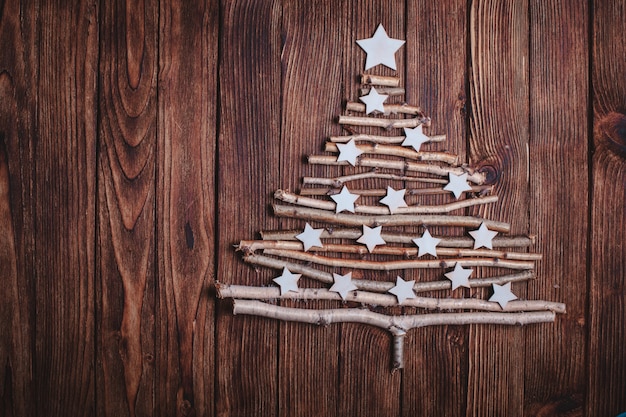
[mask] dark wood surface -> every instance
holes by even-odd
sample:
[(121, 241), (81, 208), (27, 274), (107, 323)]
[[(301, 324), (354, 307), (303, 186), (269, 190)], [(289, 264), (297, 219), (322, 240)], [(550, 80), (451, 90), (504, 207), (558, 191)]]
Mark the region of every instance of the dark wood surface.
[[(481, 0), (448, 2), (363, 0), (305, 2), (285, 0), (157, 1), (4, 1), (0, 6), (0, 416), (186, 416), (424, 415), (433, 416), (613, 416), (626, 411), (626, 228), (626, 1), (601, 0), (586, 2)], [(276, 188), (297, 190), (301, 176), (331, 173), (333, 168), (304, 164), (304, 155), (321, 152), (325, 138), (343, 131), (334, 121), (346, 100), (355, 100), (365, 56), (354, 40), (369, 37), (381, 22), (390, 36), (408, 41), (396, 56), (408, 103), (419, 105), (433, 118), (432, 133), (449, 135), (445, 148), (485, 171), (501, 199), (495, 205), (466, 211), (511, 223), (513, 232), (536, 235), (535, 251), (543, 253), (536, 279), (515, 288), (521, 297), (565, 302), (568, 311), (553, 323), (516, 328), (489, 326), (445, 326), (411, 331), (406, 337), (405, 370), (390, 374), (390, 336), (378, 329), (352, 324), (319, 327), (232, 315), (229, 301), (216, 301), (212, 282), (267, 285), (275, 271), (245, 265), (232, 246), (240, 240), (256, 238), (261, 230), (303, 227), (298, 220), (274, 218), (269, 207)], [(485, 296), (482, 289), (463, 290), (463, 296)]]

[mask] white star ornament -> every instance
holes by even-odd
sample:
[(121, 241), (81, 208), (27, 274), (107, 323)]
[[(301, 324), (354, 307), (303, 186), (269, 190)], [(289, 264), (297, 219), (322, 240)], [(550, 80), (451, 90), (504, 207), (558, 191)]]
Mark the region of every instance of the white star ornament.
[(363, 233), (361, 237), (356, 242), (364, 244), (367, 246), (369, 252), (371, 253), (377, 245), (382, 245), (386, 244), (386, 243), (381, 236), (382, 226), (371, 228), (363, 224)]
[(311, 227), (308, 223), (306, 223), (304, 231), (300, 234), (295, 237), (302, 242), (304, 247), (304, 252), (308, 251), (312, 247), (323, 247), (320, 237), (324, 230), (325, 229), (315, 229)]
[(379, 202), (388, 206), (392, 215), (396, 212), (398, 208), (404, 207), (408, 207), (404, 199), (406, 189), (399, 190), (395, 190), (391, 187), (387, 186), (387, 193), (386, 197), (382, 198)]
[(419, 247), (418, 256), (419, 258), (425, 254), (430, 254), (436, 257), (437, 255), (436, 251), (436, 247), (442, 240), (437, 238), (432, 237), (429, 231), (425, 230), (421, 238), (413, 239), (413, 242)]
[(449, 173), (449, 183), (444, 188), (444, 190), (451, 191), (454, 195), (457, 200), (464, 191), (468, 191), (472, 189), (467, 182), (467, 172), (460, 175), (456, 175), (452, 173)]
[(518, 297), (514, 295), (511, 291), (511, 284), (510, 282), (504, 285), (492, 284), (494, 293), (490, 298), (489, 301), (494, 302), (498, 302), (503, 309), (504, 309), (508, 302), (517, 299)]
[(369, 38), (355, 41), (367, 54), (365, 69), (365, 71), (379, 64), (384, 65), (396, 71), (395, 53), (406, 41), (391, 38), (390, 39), (381, 23), (379, 25), (372, 38)]
[(467, 287), (465, 288), (470, 288), (469, 280), (469, 276), (472, 274), (473, 270), (471, 269), (465, 269), (457, 262), (453, 271), (443, 274), (452, 281), (452, 290), (454, 290), (460, 286)]
[(345, 161), (349, 162), (352, 166), (356, 166), (356, 158), (364, 152), (358, 148), (353, 138), (346, 144), (337, 144), (340, 153), (337, 159), (338, 162)]
[(347, 297), (349, 292), (353, 291), (358, 289), (355, 284), (351, 280), (351, 272), (345, 275), (340, 275), (333, 272), (334, 281), (334, 285), (328, 290), (330, 291), (339, 293), (342, 299), (345, 301)]
[(378, 93), (375, 88), (372, 87), (368, 95), (363, 96), (359, 97), (359, 100), (366, 104), (366, 114), (369, 114), (375, 111), (378, 111), (384, 114), (385, 110), (383, 104), (388, 97), (388, 95), (383, 95)]
[(477, 248), (485, 247), (492, 250), (492, 240), (498, 233), (494, 231), (488, 229), (484, 222), (482, 222), (478, 230), (470, 231), (469, 233), (474, 239), (474, 249), (479, 249)]
[(353, 213), (355, 212), (354, 203), (359, 197), (359, 195), (350, 193), (347, 187), (344, 185), (340, 193), (332, 195), (331, 194), (331, 198), (335, 201), (336, 205), (336, 213), (338, 213), (345, 210)]
[(413, 287), (415, 283), (415, 280), (409, 281), (404, 281), (401, 277), (397, 277), (396, 285), (387, 292), (395, 295), (398, 300), (398, 304), (401, 304), (407, 299), (417, 298), (413, 291)]
[(283, 296), (287, 291), (299, 292), (297, 283), (302, 274), (292, 274), (287, 268), (283, 268), (282, 275), (272, 280), (280, 286), (280, 292)]
[(420, 151), (421, 145), (430, 141), (430, 138), (423, 133), (423, 125), (420, 125), (414, 128), (404, 128), (406, 139), (402, 142), (402, 146), (409, 146), (414, 148), (418, 152)]

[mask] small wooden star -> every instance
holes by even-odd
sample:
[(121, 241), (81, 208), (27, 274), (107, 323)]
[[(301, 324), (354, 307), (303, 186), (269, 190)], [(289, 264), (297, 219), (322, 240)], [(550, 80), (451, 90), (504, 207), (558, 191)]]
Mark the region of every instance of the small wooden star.
[(488, 229), (484, 222), (483, 222), (478, 230), (470, 231), (469, 233), (474, 239), (474, 250), (481, 247), (485, 247), (492, 250), (492, 240), (498, 233), (494, 231)]
[(415, 283), (415, 280), (409, 281), (404, 281), (401, 277), (397, 277), (396, 285), (387, 292), (395, 295), (398, 300), (398, 304), (402, 304), (406, 299), (417, 298), (413, 290), (413, 287)]
[(359, 195), (350, 193), (349, 189), (344, 185), (340, 193), (332, 195), (331, 194), (331, 198), (335, 201), (336, 205), (336, 213), (338, 213), (345, 210), (354, 213), (355, 211), (354, 206), (354, 202), (360, 197)]
[(334, 283), (332, 287), (328, 290), (330, 291), (339, 293), (342, 299), (345, 301), (349, 292), (353, 291), (358, 289), (356, 285), (351, 281), (351, 271), (345, 275), (340, 275), (333, 272)]
[(449, 182), (444, 188), (444, 190), (451, 191), (454, 195), (457, 200), (460, 197), (464, 191), (468, 191), (472, 189), (470, 185), (467, 182), (467, 172), (460, 175), (456, 175), (452, 173), (449, 173)]
[(346, 144), (336, 144), (340, 152), (337, 160), (338, 162), (342, 161), (346, 161), (352, 165), (352, 166), (356, 166), (356, 158), (364, 152), (358, 148), (353, 138)]
[(304, 247), (304, 252), (308, 251), (312, 247), (323, 247), (320, 237), (324, 230), (325, 229), (315, 229), (311, 227), (307, 222), (303, 233), (297, 235), (296, 238), (302, 242)]
[(379, 25), (372, 38), (369, 38), (355, 41), (367, 54), (365, 69), (365, 71), (379, 64), (384, 65), (396, 71), (395, 53), (406, 41), (391, 38), (390, 39), (381, 23)]
[(392, 214), (396, 213), (398, 208), (403, 207), (408, 207), (404, 199), (404, 196), (406, 191), (405, 189), (399, 190), (395, 190), (391, 187), (387, 186), (387, 193), (386, 197), (382, 198), (379, 202), (388, 206), (391, 213)]
[(409, 146), (414, 147), (415, 151), (419, 152), (422, 144), (430, 141), (430, 138), (423, 133), (423, 125), (420, 125), (414, 128), (404, 128), (406, 139), (402, 142), (402, 146)]
[(292, 274), (287, 268), (283, 268), (282, 275), (272, 280), (280, 286), (280, 292), (283, 296), (287, 291), (299, 292), (299, 287), (298, 289), (297, 283), (302, 274)]
[(493, 284), (493, 288), (494, 294), (490, 297), (489, 301), (494, 302), (498, 302), (503, 309), (505, 308), (508, 302), (519, 298), (511, 292), (511, 284), (510, 282), (503, 285)]
[(419, 247), (418, 256), (419, 258), (425, 254), (430, 254), (436, 257), (437, 255), (436, 251), (436, 247), (442, 240), (437, 238), (432, 237), (428, 230), (425, 230), (421, 238), (413, 239), (413, 242)]
[(461, 286), (465, 287), (470, 289), (469, 278), (473, 271), (472, 269), (465, 269), (457, 262), (453, 271), (443, 274), (452, 281), (452, 291)]
[(383, 104), (388, 97), (388, 95), (383, 95), (378, 93), (374, 87), (372, 87), (368, 95), (363, 96), (359, 97), (359, 100), (366, 104), (366, 114), (369, 114), (375, 111), (378, 111), (384, 114), (385, 110)]
[(363, 224), (363, 233), (361, 237), (356, 242), (364, 244), (367, 246), (369, 252), (371, 253), (377, 245), (382, 245), (386, 244), (386, 243), (381, 236), (382, 226), (371, 228)]

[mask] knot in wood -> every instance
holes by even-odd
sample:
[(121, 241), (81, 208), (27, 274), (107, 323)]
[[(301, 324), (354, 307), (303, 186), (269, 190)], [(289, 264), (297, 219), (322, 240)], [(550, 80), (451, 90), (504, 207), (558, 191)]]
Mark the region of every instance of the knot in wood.
[(596, 144), (598, 147), (605, 146), (613, 152), (623, 158), (626, 157), (626, 115), (615, 112), (610, 112), (600, 120), (596, 137), (597, 139)]
[(491, 185), (496, 183), (500, 176), (500, 172), (494, 165), (490, 164), (486, 164), (479, 167), (477, 170), (485, 176), (484, 185)]

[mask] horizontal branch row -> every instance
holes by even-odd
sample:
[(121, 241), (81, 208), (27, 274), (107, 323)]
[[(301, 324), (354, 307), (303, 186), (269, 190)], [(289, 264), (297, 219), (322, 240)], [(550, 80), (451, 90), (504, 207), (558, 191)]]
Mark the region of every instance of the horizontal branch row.
[[(336, 143), (346, 143), (352, 140), (355, 140), (355, 142), (367, 142), (381, 144), (391, 145), (396, 144), (400, 144), (406, 140), (406, 136), (386, 136), (362, 134), (353, 134), (355, 135), (333, 136), (329, 137), (329, 141)], [(446, 140), (446, 135), (437, 135), (433, 136), (429, 136), (429, 142), (442, 142)]]
[[(443, 195), (450, 195), (450, 191), (446, 190), (442, 187), (426, 187), (422, 188), (405, 188), (405, 196)], [(330, 196), (339, 193), (341, 189), (332, 187), (334, 188), (302, 188), (299, 193), (301, 196)], [(362, 196), (366, 196), (379, 197), (386, 196), (388, 191), (385, 189), (378, 189), (374, 188), (370, 189), (358, 189), (350, 188), (350, 193)], [(471, 189), (466, 192), (482, 195), (486, 195), (492, 191), (492, 186), (471, 186)]]
[[(459, 159), (458, 155), (442, 152), (421, 152), (416, 151), (412, 148), (394, 145), (376, 144), (366, 144), (362, 143), (357, 145), (357, 148), (366, 154), (375, 155), (380, 155), (393, 156), (420, 161), (435, 162), (442, 162), (452, 166), (459, 166)], [(326, 142), (325, 147), (325, 151), (330, 152), (339, 152), (338, 145), (334, 142)]]

